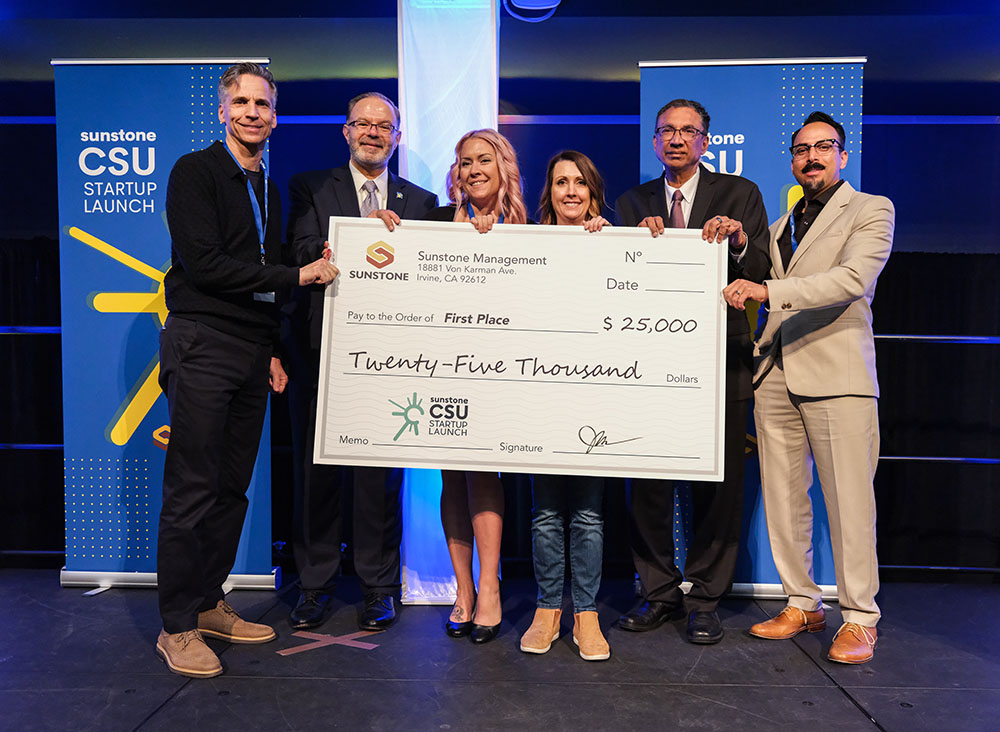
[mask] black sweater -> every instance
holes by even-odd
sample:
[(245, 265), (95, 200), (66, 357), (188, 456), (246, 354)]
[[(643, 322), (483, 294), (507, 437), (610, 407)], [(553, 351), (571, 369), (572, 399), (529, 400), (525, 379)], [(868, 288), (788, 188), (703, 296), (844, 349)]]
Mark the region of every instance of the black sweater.
[(165, 277), (166, 304), (171, 314), (203, 323), (218, 330), (259, 343), (276, 342), (278, 315), (275, 303), (254, 300), (254, 292), (277, 292), (299, 285), (298, 267), (282, 266), (281, 217), (280, 196), (276, 186), (269, 185), (265, 237), (266, 266), (261, 264), (259, 239), (244, 172), (219, 141), (207, 148), (181, 157), (171, 171), (166, 194), (166, 215), (172, 242), (172, 265)]

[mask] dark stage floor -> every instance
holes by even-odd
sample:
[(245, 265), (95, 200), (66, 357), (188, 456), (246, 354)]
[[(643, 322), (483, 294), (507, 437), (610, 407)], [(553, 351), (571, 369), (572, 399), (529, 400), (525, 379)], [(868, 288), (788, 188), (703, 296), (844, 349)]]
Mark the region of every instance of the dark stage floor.
[[(372, 648), (337, 643), (286, 655), (277, 652), (315, 642), (292, 634), (285, 620), (296, 593), (234, 592), (228, 598), (246, 617), (275, 624), (280, 638), (263, 646), (233, 646), (209, 640), (221, 657), (226, 674), (211, 680), (190, 680), (170, 674), (152, 650), (160, 625), (153, 590), (111, 590), (88, 598), (80, 588), (60, 589), (54, 570), (0, 570), (0, 730), (327, 730), (630, 730), (900, 730), (905, 732), (1000, 729), (1000, 663), (996, 658), (1000, 636), (1000, 585), (885, 584), (879, 598), (884, 614), (875, 661), (859, 667), (832, 664), (823, 657), (841, 618), (836, 605), (828, 613), (828, 631), (785, 641), (764, 641), (746, 635), (748, 625), (780, 611), (782, 602), (730, 600), (720, 609), (727, 635), (718, 646), (698, 647), (684, 642), (682, 621), (642, 635), (608, 630), (613, 657), (607, 662), (583, 662), (577, 655), (564, 617), (564, 634), (547, 655), (527, 655), (518, 650), (519, 635), (531, 621), (534, 585), (525, 579), (504, 583), (505, 618), (501, 637), (484, 647), (443, 635), (447, 607), (405, 607), (389, 632), (355, 639)], [(347, 579), (339, 590), (337, 611), (318, 632), (330, 636), (356, 635), (357, 586)], [(605, 582), (600, 611), (605, 629), (631, 603), (630, 582)]]

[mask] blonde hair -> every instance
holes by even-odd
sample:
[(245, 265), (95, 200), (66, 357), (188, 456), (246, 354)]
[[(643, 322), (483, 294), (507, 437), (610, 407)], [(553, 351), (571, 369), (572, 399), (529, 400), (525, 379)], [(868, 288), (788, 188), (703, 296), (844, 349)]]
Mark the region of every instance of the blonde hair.
[(469, 217), (466, 208), (468, 196), (461, 186), (460, 175), (461, 150), (466, 141), (475, 138), (482, 140), (491, 146), (495, 152), (500, 181), (498, 192), (498, 213), (504, 216), (505, 223), (522, 224), (527, 222), (527, 211), (524, 203), (521, 179), (515, 151), (510, 142), (500, 133), (492, 129), (481, 129), (468, 132), (458, 142), (455, 149), (455, 161), (450, 167), (447, 182), (447, 191), (450, 201), (456, 205), (455, 221), (468, 221)]

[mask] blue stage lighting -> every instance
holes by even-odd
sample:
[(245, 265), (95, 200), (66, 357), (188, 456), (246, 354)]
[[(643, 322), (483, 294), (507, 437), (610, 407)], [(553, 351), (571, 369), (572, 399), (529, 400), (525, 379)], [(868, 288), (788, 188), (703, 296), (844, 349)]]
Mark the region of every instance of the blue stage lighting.
[[(504, 7), (511, 16), (522, 21), (535, 23), (544, 21), (551, 17), (555, 12), (559, 5), (561, 0), (503, 0)], [(534, 17), (523, 16), (514, 10), (520, 11), (547, 11), (542, 15)]]

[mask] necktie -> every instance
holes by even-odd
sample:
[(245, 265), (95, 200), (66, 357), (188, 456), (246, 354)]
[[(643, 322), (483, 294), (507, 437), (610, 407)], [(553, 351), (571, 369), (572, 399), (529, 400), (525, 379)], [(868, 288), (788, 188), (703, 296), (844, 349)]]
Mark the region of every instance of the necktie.
[(361, 204), (360, 209), (361, 217), (366, 217), (378, 208), (378, 202), (376, 194), (378, 188), (373, 180), (368, 180), (363, 184), (362, 189), (367, 193)]
[(685, 222), (681, 203), (684, 199), (683, 195), (679, 189), (674, 191), (672, 198), (672, 206), (670, 216), (669, 228), (685, 228)]
[(787, 229), (788, 235), (787, 239), (782, 235), (779, 240), (779, 250), (780, 251), (783, 267), (787, 272), (791, 258), (799, 243), (796, 229), (795, 220), (796, 215), (794, 207), (787, 220)]
[(806, 220), (806, 214), (809, 209), (810, 201), (806, 200), (803, 205), (798, 222), (794, 214), (790, 217), (790, 221), (792, 238), (792, 251), (794, 252), (807, 234), (810, 226), (817, 215), (817, 206), (822, 206), (822, 204), (814, 204), (810, 214), (810, 219)]

